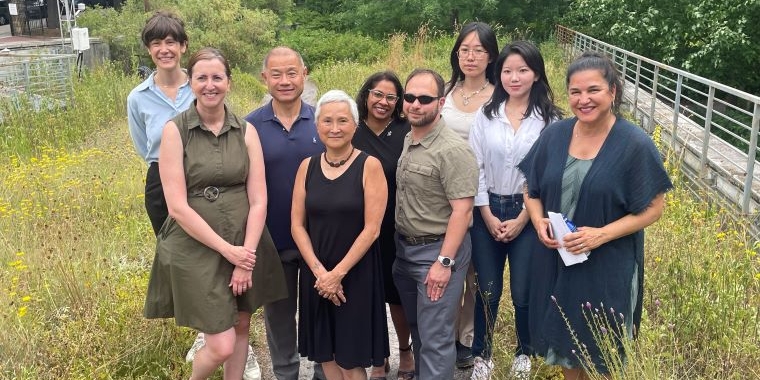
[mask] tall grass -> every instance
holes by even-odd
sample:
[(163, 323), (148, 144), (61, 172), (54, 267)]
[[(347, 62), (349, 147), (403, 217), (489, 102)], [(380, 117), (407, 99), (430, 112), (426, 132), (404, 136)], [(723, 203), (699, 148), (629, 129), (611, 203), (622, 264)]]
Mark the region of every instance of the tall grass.
[[(140, 81), (107, 66), (90, 72), (75, 85), (76, 105), (65, 110), (15, 113), (4, 120), (0, 149), (0, 273), (0, 379), (142, 379), (187, 378), (190, 369), (182, 360), (194, 332), (176, 327), (172, 321), (146, 321), (142, 316), (142, 304), (155, 242), (143, 207), (144, 163), (134, 154), (127, 132), (125, 112), (126, 94)], [(677, 168), (671, 168), (677, 187), (668, 195), (665, 216), (647, 231), (645, 313), (639, 340), (629, 344), (629, 362), (615, 378), (655, 379), (664, 378), (751, 378), (760, 376), (758, 316), (760, 301), (760, 262), (756, 247), (740, 225), (727, 218), (728, 212), (691, 198), (683, 188)], [(323, 92), (334, 87), (355, 94), (367, 74), (390, 67), (403, 77), (415, 67), (432, 67), (448, 77), (448, 53), (453, 43), (453, 36), (395, 36), (388, 41), (387, 55), (371, 65), (336, 63), (319, 67), (312, 75)], [(495, 378), (506, 379), (515, 342), (511, 303), (506, 296), (496, 322), (494, 358), (497, 365)], [(258, 104), (263, 88), (250, 73), (234, 72), (230, 102), (235, 113), (245, 114)], [(564, 106), (564, 64), (556, 46), (542, 45), (552, 86)], [(559, 378), (557, 370), (534, 362), (533, 379)]]

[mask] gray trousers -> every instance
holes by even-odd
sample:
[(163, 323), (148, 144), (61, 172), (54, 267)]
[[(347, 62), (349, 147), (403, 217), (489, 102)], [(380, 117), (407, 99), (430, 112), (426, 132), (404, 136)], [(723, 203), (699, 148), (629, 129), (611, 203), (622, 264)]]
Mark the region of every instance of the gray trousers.
[(457, 326), (457, 314), (461, 300), (464, 283), (471, 256), (471, 240), (468, 232), (457, 252), (456, 262), (448, 284), (441, 299), (433, 303), (427, 295), (427, 287), (424, 282), (431, 266), (437, 259), (441, 249), (442, 241), (424, 245), (409, 245), (404, 241), (397, 239), (397, 258), (393, 267), (393, 276), (401, 298), (402, 306), (410, 326), (414, 348), (416, 378), (420, 380), (449, 380), (454, 378), (456, 355), (455, 343)]
[[(299, 380), (300, 359), (297, 349), (297, 324), (296, 319), (297, 311), (299, 266), (302, 258), (298, 250), (284, 250), (279, 252), (288, 290), (288, 298), (264, 305), (264, 317), (266, 329), (266, 334), (274, 375), (279, 380)], [(315, 379), (325, 379), (321, 365), (314, 364)]]

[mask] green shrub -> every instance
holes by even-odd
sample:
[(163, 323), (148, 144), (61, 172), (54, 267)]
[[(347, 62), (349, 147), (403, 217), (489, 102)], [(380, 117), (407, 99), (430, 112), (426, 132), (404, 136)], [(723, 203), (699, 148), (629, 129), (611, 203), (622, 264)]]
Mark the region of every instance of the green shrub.
[(300, 52), (308, 66), (312, 69), (330, 62), (337, 62), (348, 61), (362, 63), (371, 63), (376, 61), (385, 54), (387, 48), (383, 43), (368, 37), (355, 33), (339, 33), (323, 29), (298, 29), (282, 33), (281, 43), (291, 47)]
[[(192, 53), (203, 46), (211, 46), (223, 50), (231, 65), (245, 71), (256, 72), (266, 51), (275, 44), (275, 31), (279, 18), (270, 10), (254, 10), (242, 6), (240, 0), (155, 0), (150, 3), (154, 10), (163, 9), (171, 11), (184, 20), (189, 39), (189, 48), (184, 60)], [(149, 66), (153, 65), (147, 51), (140, 41), (140, 31), (153, 11), (145, 12), (142, 1), (128, 0), (119, 12), (113, 9), (97, 9), (90, 12), (85, 12), (79, 20), (79, 25), (90, 28), (90, 36), (102, 38), (109, 44), (112, 60), (119, 62), (128, 71), (132, 71), (140, 64)]]

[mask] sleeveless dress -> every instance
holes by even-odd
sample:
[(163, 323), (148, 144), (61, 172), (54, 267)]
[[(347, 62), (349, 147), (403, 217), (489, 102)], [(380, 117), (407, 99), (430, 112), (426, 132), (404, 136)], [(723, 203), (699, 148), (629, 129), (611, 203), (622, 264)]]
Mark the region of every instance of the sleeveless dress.
[[(223, 332), (237, 324), (237, 311), (253, 312), (263, 304), (285, 298), (287, 290), (279, 257), (267, 229), (263, 231), (257, 250), (257, 259), (253, 274), (253, 287), (241, 296), (234, 296), (229, 285), (234, 266), (219, 253), (189, 236), (173, 218), (168, 217), (162, 226), (157, 237), (157, 247), (149, 282), (144, 311), (145, 318), (167, 318), (174, 317), (177, 325), (189, 327), (205, 333)], [(194, 104), (174, 119), (181, 136), (184, 149), (183, 161), (189, 206), (199, 214), (217, 234), (233, 245), (243, 245), (249, 207), (245, 183), (248, 175), (249, 161), (244, 139), (246, 122), (225, 109), (225, 122), (218, 137), (202, 126)]]
[(411, 128), (409, 122), (404, 119), (394, 119), (379, 136), (366, 125), (365, 121), (360, 121), (351, 143), (358, 149), (380, 160), (386, 179), (388, 194), (386, 209), (377, 241), (383, 265), (385, 301), (392, 305), (401, 305), (401, 300), (393, 279), (392, 270), (396, 257), (395, 218), (396, 196), (396, 172), (405, 137)]
[[(376, 242), (341, 281), (347, 302), (339, 306), (320, 296), (314, 286), (316, 278), (303, 261), (301, 268), (299, 306), (299, 353), (313, 361), (324, 362), (334, 360), (342, 368), (382, 366), (385, 358), (389, 356), (388, 332), (384, 300), (382, 264)], [(342, 175), (332, 181), (325, 177), (320, 166), (321, 154), (311, 157), (306, 176), (305, 186), (306, 190), (305, 205), (309, 234), (316, 256), (327, 270), (332, 270), (344, 257), (364, 227), (364, 191), (362, 179), (367, 154), (362, 151)]]

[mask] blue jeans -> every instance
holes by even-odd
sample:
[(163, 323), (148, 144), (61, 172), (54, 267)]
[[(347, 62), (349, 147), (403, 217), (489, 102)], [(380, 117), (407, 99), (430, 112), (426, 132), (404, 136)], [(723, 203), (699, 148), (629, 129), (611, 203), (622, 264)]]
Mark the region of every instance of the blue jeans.
[[(512, 301), (515, 311), (515, 321), (517, 337), (516, 355), (525, 354), (532, 354), (530, 347), (529, 318), (530, 262), (533, 245), (537, 238), (532, 222), (528, 222), (522, 232), (513, 240), (507, 243), (498, 242), (491, 236), (478, 208), (474, 212), (474, 223), (471, 230), (472, 244), (472, 259), (476, 274), (477, 284), (474, 325), (475, 333), (472, 349), (474, 355), (489, 359), (492, 355), (492, 339), (494, 326), (498, 313), (498, 308), (503, 289), (505, 262), (509, 260), (510, 285)], [(516, 218), (523, 209), (522, 194), (503, 196), (489, 193), (489, 203), (492, 214), (502, 221)]]

